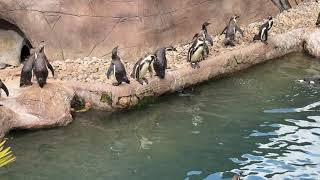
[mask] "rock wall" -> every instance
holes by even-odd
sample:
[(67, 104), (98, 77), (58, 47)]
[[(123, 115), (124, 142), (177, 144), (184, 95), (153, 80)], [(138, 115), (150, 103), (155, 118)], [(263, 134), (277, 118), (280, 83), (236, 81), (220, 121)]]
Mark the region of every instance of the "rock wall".
[(269, 15), (275, 15), (279, 10), (271, 0), (160, 0), (138, 0), (126, 1), (122, 0), (118, 1), (92, 0), (21, 0), (17, 1), (7, 0), (0, 0), (0, 19), (3, 19), (14, 24), (23, 32), (25, 37), (35, 46), (42, 40), (46, 41), (47, 47), (46, 51), (51, 60), (74, 58), (89, 56), (101, 57), (108, 56), (111, 50), (115, 45), (119, 45), (128, 61), (135, 61), (134, 57), (140, 55), (141, 51), (147, 51), (162, 45), (175, 44), (186, 42), (197, 32), (204, 21), (210, 21), (212, 24), (209, 30), (211, 34), (217, 34), (224, 28), (230, 16), (237, 14), (241, 16), (240, 24), (245, 24), (262, 19)]

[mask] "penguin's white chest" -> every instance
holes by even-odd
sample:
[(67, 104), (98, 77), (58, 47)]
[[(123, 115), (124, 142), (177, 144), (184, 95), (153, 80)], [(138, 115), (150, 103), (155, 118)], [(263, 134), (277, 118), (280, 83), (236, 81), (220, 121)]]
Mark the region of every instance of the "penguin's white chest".
[(194, 53), (191, 58), (191, 62), (196, 62), (200, 61), (202, 57), (202, 53), (204, 49), (203, 46), (199, 46), (201, 47), (198, 47), (196, 51)]
[(151, 64), (147, 62), (143, 64), (139, 74), (139, 78), (144, 78), (148, 71), (148, 69), (150, 65)]

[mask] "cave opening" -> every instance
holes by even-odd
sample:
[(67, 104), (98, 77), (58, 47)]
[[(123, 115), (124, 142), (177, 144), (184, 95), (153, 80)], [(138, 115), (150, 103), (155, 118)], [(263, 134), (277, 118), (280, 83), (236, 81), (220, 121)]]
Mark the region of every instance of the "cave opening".
[(21, 50), (20, 58), (20, 62), (23, 63), (30, 55), (30, 48), (26, 45), (24, 45)]
[[(20, 36), (20, 39), (23, 39), (18, 42), (13, 42), (17, 44), (17, 45), (14, 51), (16, 52), (4, 52), (8, 54), (12, 53), (16, 53), (16, 56), (13, 56), (17, 58), (16, 62), (17, 64), (15, 65), (18, 65), (18, 63), (23, 63), (30, 55), (30, 50), (32, 47), (32, 43), (31, 45), (30, 41), (22, 30), (15, 24), (4, 19), (3, 20), (0, 16), (0, 31), (6, 32), (10, 31), (14, 31), (16, 34), (16, 36)], [(4, 62), (7, 60), (1, 60)], [(11, 39), (15, 39), (17, 38), (13, 38)], [(17, 54), (17, 52), (19, 53), (21, 54)], [(9, 64), (7, 65), (11, 65), (13, 64)], [(3, 45), (6, 46), (6, 44)], [(9, 57), (11, 56), (9, 55), (8, 55)], [(9, 43), (8, 44), (9, 46)]]

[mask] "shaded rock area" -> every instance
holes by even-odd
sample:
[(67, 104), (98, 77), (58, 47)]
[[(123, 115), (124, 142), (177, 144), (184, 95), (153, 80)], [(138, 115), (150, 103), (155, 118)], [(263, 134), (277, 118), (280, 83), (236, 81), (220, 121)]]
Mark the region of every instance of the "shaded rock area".
[[(320, 29), (313, 26), (317, 17), (319, 6), (316, 2), (307, 2), (296, 8), (278, 15), (275, 20), (275, 25), (272, 30), (268, 45), (260, 42), (252, 42), (253, 35), (257, 30), (257, 26), (264, 22), (259, 22), (253, 23), (245, 28), (245, 38), (238, 38), (236, 47), (231, 48), (227, 48), (222, 45), (222, 36), (215, 37), (215, 44), (211, 49), (210, 56), (204, 61), (200, 62), (200, 69), (193, 69), (186, 61), (186, 52), (189, 46), (188, 44), (179, 46), (177, 53), (168, 54), (170, 68), (167, 73), (165, 79), (160, 79), (156, 77), (149, 77), (149, 85), (141, 85), (133, 79), (130, 85), (123, 84), (119, 86), (112, 86), (110, 81), (95, 79), (90, 79), (93, 71), (100, 77), (104, 76), (105, 69), (111, 61), (97, 58), (90, 58), (84, 61), (80, 59), (78, 60), (60, 61), (53, 63), (58, 73), (58, 79), (53, 79), (50, 75), (48, 84), (42, 89), (34, 82), (33, 86), (26, 88), (19, 88), (19, 74), (22, 67), (0, 71), (0, 76), (4, 81), (10, 92), (10, 98), (0, 97), (0, 104), (4, 105), (0, 107), (0, 137), (11, 129), (27, 129), (48, 128), (58, 126), (64, 126), (72, 122), (71, 109), (71, 102), (77, 97), (76, 101), (87, 105), (88, 104), (94, 108), (109, 111), (114, 111), (126, 108), (130, 108), (145, 102), (150, 98), (179, 90), (208, 80), (213, 78), (217, 78), (252, 66), (273, 59), (283, 56), (289, 53), (301, 51), (305, 48), (309, 48), (308, 52), (313, 52), (318, 46)], [(89, 76), (89, 80), (82, 78), (76, 79), (81, 75)], [(132, 64), (123, 60), (128, 69)], [(315, 38), (312, 46), (310, 41), (311, 37)], [(289, 19), (289, 17), (295, 17), (294, 21)], [(92, 70), (91, 67), (98, 68)], [(61, 79), (61, 75), (66, 75), (62, 78)]]
[(316, 31), (312, 33), (307, 37), (307, 38), (304, 45), (305, 50), (311, 55), (315, 57), (320, 57), (320, 31)]
[(24, 38), (14, 31), (1, 31), (0, 29), (0, 64), (5, 64), (13, 66), (19, 66), (20, 64), (20, 60), (21, 50), (22, 48), (25, 44)]

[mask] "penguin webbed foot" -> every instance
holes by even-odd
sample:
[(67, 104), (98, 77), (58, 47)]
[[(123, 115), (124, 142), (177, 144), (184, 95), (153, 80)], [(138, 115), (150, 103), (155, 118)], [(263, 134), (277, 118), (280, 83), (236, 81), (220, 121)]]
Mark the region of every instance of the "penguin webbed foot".
[(266, 41), (261, 41), (266, 45), (268, 45), (268, 42)]
[(194, 70), (196, 67), (195, 63), (191, 63), (191, 66)]
[(122, 83), (120, 82), (113, 82), (112, 85), (114, 86), (118, 86)]
[(147, 79), (145, 78), (142, 79), (146, 82), (147, 85), (149, 83)]
[(143, 85), (143, 81), (139, 79), (137, 79), (138, 82), (142, 85)]

